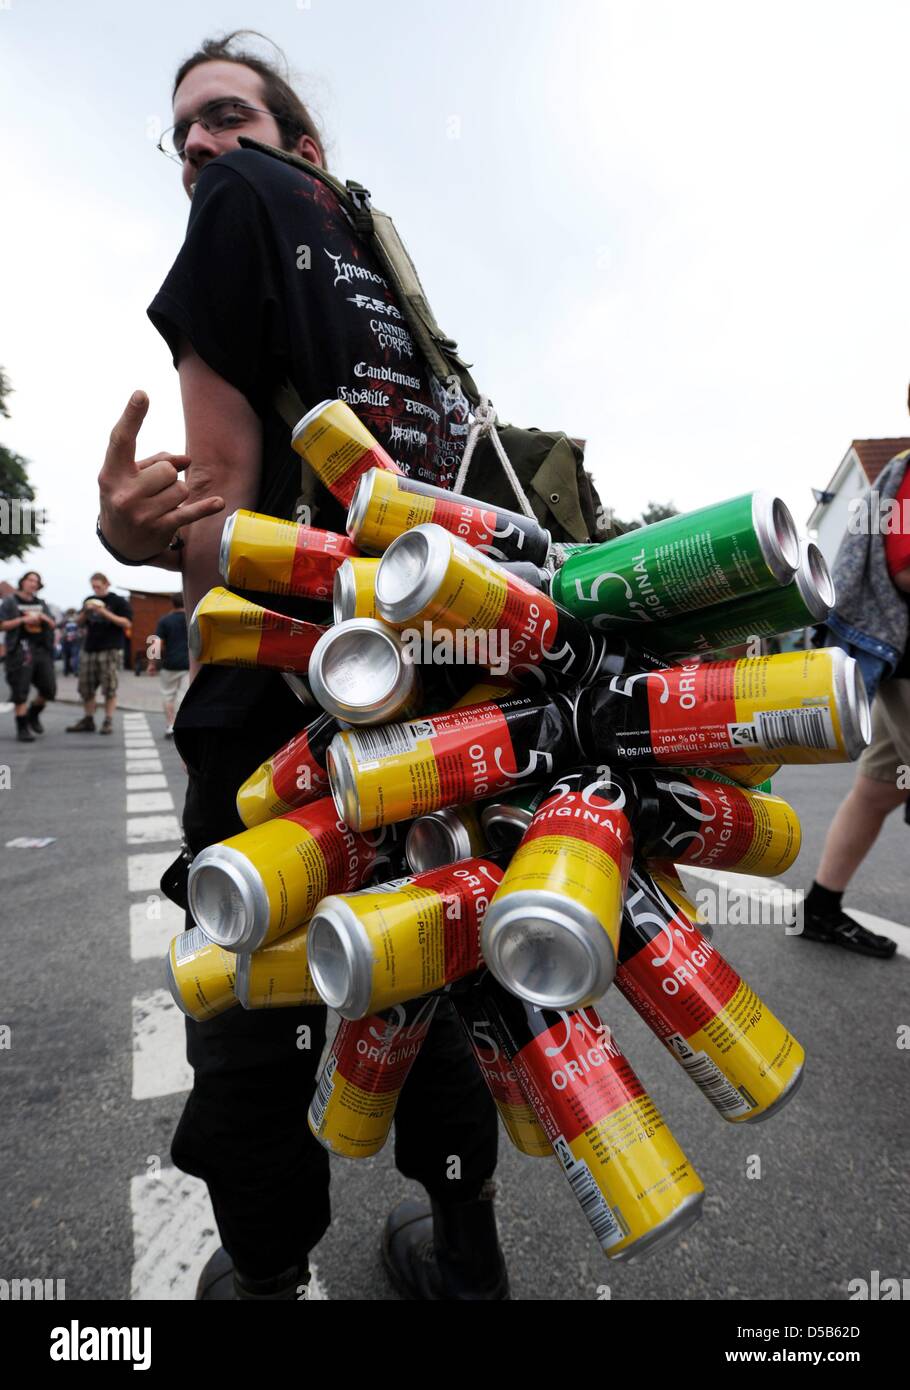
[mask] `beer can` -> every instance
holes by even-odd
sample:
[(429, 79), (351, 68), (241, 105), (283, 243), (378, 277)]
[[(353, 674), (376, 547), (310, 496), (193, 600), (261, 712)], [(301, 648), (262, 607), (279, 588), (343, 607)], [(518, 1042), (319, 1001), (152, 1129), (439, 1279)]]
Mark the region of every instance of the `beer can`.
[(592, 1007), (568, 1012), (538, 1008), (511, 995), (487, 971), (479, 982), (490, 1030), (513, 1069), (605, 1254), (614, 1262), (647, 1254), (676, 1238), (700, 1216), (704, 1193), (703, 1184), (616, 1042), (615, 1036)]
[(703, 919), (699, 910), (692, 901), (679, 873), (675, 866), (663, 865), (659, 870), (655, 869), (650, 870), (650, 875), (654, 883), (676, 908), (694, 924), (696, 925), (704, 938), (709, 941), (713, 940), (714, 926), (711, 922)]
[(698, 767), (682, 769), (686, 775), (692, 775), (705, 779), (742, 786), (756, 791), (771, 792), (772, 788), (771, 780), (780, 770), (781, 764), (760, 764), (750, 765), (724, 764), (723, 769)]
[(802, 1079), (805, 1058), (804, 1049), (694, 924), (693, 920), (662, 891), (657, 881), (641, 869), (632, 868), (624, 911), (616, 985), (724, 1119), (735, 1122), (764, 1120), (793, 1097)]
[(197, 604), (188, 626), (188, 642), (191, 655), (198, 663), (251, 668), (263, 667), (293, 672), (306, 672), (313, 649), (325, 628), (319, 625), (291, 617), (260, 606), (220, 587), (214, 587)]
[(548, 790), (509, 865), (485, 917), (481, 934), (483, 957), (499, 983), (524, 1000), (548, 1008), (573, 1008), (595, 1001), (610, 986), (615, 970), (622, 902), (632, 858), (635, 805), (629, 783), (603, 769), (587, 766), (567, 773)]
[(322, 713), (255, 770), (239, 788), (236, 798), (238, 815), (245, 826), (251, 828), (329, 795), (329, 781), (326, 769), (326, 759), (329, 743), (339, 730), (339, 721), (327, 713)]
[(304, 925), (254, 952), (244, 952), (230, 957), (236, 964), (235, 992), (240, 1003), (247, 1009), (306, 1006), (321, 1006), (322, 1001), (310, 974), (307, 956), (308, 924)]
[(171, 941), (166, 959), (166, 981), (171, 995), (178, 1008), (186, 1015), (198, 1022), (203, 1022), (220, 1014), (236, 1005), (238, 1001), (235, 990), (236, 957), (208, 939), (198, 927), (179, 934)]
[(401, 718), (417, 710), (420, 686), (417, 669), (407, 658), (397, 631), (374, 619), (353, 618), (329, 628), (314, 647), (308, 670), (309, 683), (315, 697), (324, 710), (347, 725), (375, 724)]
[(327, 896), (317, 906), (309, 926), (308, 957), (313, 980), (324, 1002), (345, 1018), (358, 1019), (438, 989), (477, 970), (480, 965), (480, 923), (503, 874), (501, 868), (490, 860), (475, 858), (351, 894)]
[(375, 469), (361, 475), (347, 518), (347, 534), (361, 549), (380, 555), (399, 536), (419, 525), (433, 523), (493, 559), (523, 561), (539, 567), (545, 564), (550, 549), (550, 534), (533, 519), (522, 514), (493, 507), (489, 504), (406, 477)]
[(675, 659), (691, 654), (708, 654), (745, 643), (756, 637), (764, 638), (786, 633), (822, 622), (828, 617), (835, 600), (834, 584), (822, 552), (813, 542), (803, 539), (800, 543), (800, 562), (791, 582), (782, 587), (757, 593), (676, 618), (669, 624), (654, 622), (636, 632), (629, 641), (639, 640), (656, 654)]
[(514, 695), (495, 702), (466, 707), (424, 719), (341, 732), (330, 742), (327, 763), (332, 793), (341, 819), (359, 831), (413, 818), (446, 807), (485, 799), (500, 791), (552, 775), (556, 766), (570, 761), (574, 748), (567, 714), (560, 702), (547, 696)]
[(406, 855), (411, 872), (418, 874), (486, 853), (487, 844), (476, 809), (472, 804), (458, 807), (446, 807), (414, 820), (408, 830), (406, 840)]
[(333, 614), (335, 623), (339, 623), (352, 618), (376, 618), (375, 581), (379, 560), (371, 557), (347, 558), (335, 572), (333, 594)]
[(792, 516), (783, 501), (764, 492), (753, 492), (691, 513), (669, 518), (618, 536), (592, 549), (569, 555), (552, 579), (551, 596), (574, 614), (590, 619), (601, 617), (605, 626), (612, 622), (655, 624), (681, 614), (789, 583), (799, 563), (799, 542)]
[(467, 1037), (479, 1069), (490, 1092), (504, 1127), (512, 1143), (521, 1152), (530, 1157), (554, 1157), (553, 1149), (521, 1087), (510, 1061), (497, 1039), (496, 1031), (491, 1026), (483, 994), (475, 988), (473, 982), (467, 983), (469, 987), (451, 991), (450, 998)]
[(188, 902), (193, 918), (211, 940), (232, 951), (252, 951), (307, 922), (321, 898), (331, 893), (353, 891), (370, 876), (375, 853), (372, 847), (339, 819), (331, 800), (327, 797), (203, 849), (191, 863), (188, 880)]
[(771, 756), (785, 764), (853, 761), (870, 741), (871, 720), (865, 684), (855, 660), (834, 647), (731, 661), (686, 663), (657, 672), (642, 672), (598, 682), (580, 691), (574, 703), (574, 726), (584, 757), (602, 758), (619, 766), (766, 763)]
[(316, 1139), (331, 1152), (349, 1158), (369, 1157), (380, 1151), (388, 1139), (400, 1092), (428, 1034), (438, 1000), (432, 997), (410, 1001), (359, 1021), (342, 1020), (320, 1074), (308, 1114), (308, 1124)]
[(517, 689), (514, 683), (503, 677), (496, 677), (488, 675), (484, 680), (471, 685), (469, 689), (453, 701), (451, 708), (454, 709), (467, 707), (471, 705), (484, 704), (515, 694)]
[(350, 508), (360, 477), (371, 469), (399, 475), (402, 471), (344, 400), (324, 400), (307, 412), (293, 429), (291, 442), (293, 449), (307, 462), (322, 482), (343, 506)]
[(228, 517), (223, 528), (219, 556), (219, 570), (226, 584), (241, 589), (331, 601), (335, 574), (345, 558), (359, 554), (356, 548), (346, 536), (246, 510), (237, 510)]
[(643, 769), (631, 777), (640, 811), (636, 851), (649, 869), (679, 864), (771, 876), (783, 874), (797, 858), (801, 841), (800, 822), (793, 808), (784, 799), (681, 772), (667, 773)]
[(504, 570), (498, 563), (463, 545), (437, 525), (426, 523), (394, 539), (382, 557), (376, 579), (376, 603), (378, 616), (400, 628), (426, 623), (435, 631), (450, 632), (460, 645), (464, 662), (493, 668), (519, 682), (552, 688), (580, 683), (595, 670), (602, 657), (603, 643), (580, 620), (559, 607), (551, 598)]
[(481, 808), (481, 825), (490, 849), (512, 853), (517, 849), (542, 801), (549, 795), (549, 786), (539, 786), (525, 787), (507, 795), (494, 798)]

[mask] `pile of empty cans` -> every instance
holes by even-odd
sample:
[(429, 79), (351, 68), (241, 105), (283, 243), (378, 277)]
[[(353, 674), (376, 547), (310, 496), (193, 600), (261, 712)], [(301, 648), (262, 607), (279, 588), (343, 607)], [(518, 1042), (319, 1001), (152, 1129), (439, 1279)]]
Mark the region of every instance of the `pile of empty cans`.
[[(208, 592), (191, 618), (190, 643), (197, 661), (281, 670), (304, 702), (301, 731), (236, 790), (243, 832), (198, 854), (190, 868), (189, 903), (197, 928), (172, 942), (167, 970), (175, 1000), (198, 1021), (231, 1007), (260, 1008), (326, 1003), (343, 1019), (309, 1107), (311, 1130), (335, 1154), (372, 1156), (388, 1137), (398, 1095), (427, 1032), (441, 990), (448, 990), (512, 1141), (527, 1156), (556, 1156), (606, 1255), (627, 1259), (680, 1232), (699, 1215), (704, 1186), (595, 1007), (613, 982), (723, 1119), (736, 1123), (765, 1119), (797, 1091), (804, 1049), (715, 946), (684, 892), (677, 865), (774, 875), (787, 871), (800, 849), (799, 820), (767, 781), (780, 764), (854, 760), (869, 740), (869, 706), (857, 666), (837, 648), (712, 660), (731, 646), (823, 621), (833, 603), (833, 585), (819, 550), (798, 537), (785, 504), (758, 491), (597, 544), (556, 547), (534, 520), (407, 479), (342, 401), (316, 407), (295, 428), (293, 445), (349, 510), (346, 537), (240, 510), (225, 523), (220, 566), (226, 587)], [(321, 627), (248, 602), (231, 588), (332, 602), (335, 621)]]

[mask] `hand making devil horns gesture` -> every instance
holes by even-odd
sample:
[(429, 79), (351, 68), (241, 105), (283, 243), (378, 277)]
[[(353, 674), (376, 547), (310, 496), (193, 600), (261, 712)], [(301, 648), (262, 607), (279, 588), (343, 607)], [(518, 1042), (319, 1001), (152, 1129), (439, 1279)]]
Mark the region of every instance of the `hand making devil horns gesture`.
[(135, 458), (138, 434), (149, 407), (149, 399), (143, 391), (135, 391), (112, 431), (103, 466), (99, 474), (101, 531), (110, 545), (130, 559), (143, 560), (156, 556), (167, 549), (178, 530), (224, 509), (224, 500), (216, 495), (189, 502), (190, 486), (178, 476), (191, 462), (189, 455), (160, 452), (140, 461)]

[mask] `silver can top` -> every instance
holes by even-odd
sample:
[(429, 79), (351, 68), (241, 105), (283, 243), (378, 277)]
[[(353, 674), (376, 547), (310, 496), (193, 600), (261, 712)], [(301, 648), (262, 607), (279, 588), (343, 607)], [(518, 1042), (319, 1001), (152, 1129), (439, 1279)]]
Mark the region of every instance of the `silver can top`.
[(833, 665), (833, 681), (846, 751), (849, 758), (854, 761), (871, 741), (871, 717), (870, 704), (864, 679), (857, 661), (838, 647), (825, 648), (830, 654)]
[(835, 585), (825, 558), (818, 546), (806, 538), (800, 540), (800, 561), (794, 579), (802, 599), (816, 621), (821, 622), (825, 620), (835, 605)]
[(548, 890), (513, 892), (492, 901), (482, 925), (482, 952), (490, 971), (506, 989), (532, 1004), (553, 1009), (571, 1009), (592, 1003), (607, 990), (615, 974), (616, 956), (609, 935), (595, 915), (568, 898)]
[(245, 952), (236, 954), (235, 969), (234, 994), (240, 1004), (245, 1008), (249, 1008), (250, 973), (252, 952)]
[(343, 897), (329, 896), (320, 901), (310, 922), (307, 937), (307, 962), (315, 987), (326, 1004), (337, 1011), (343, 1018), (354, 1020), (366, 1017), (370, 1010), (373, 950), (369, 937), (361, 921)]
[(513, 805), (501, 801), (488, 804), (481, 810), (481, 823), (492, 849), (505, 849), (518, 844), (533, 820), (534, 812), (528, 808)]
[(398, 635), (383, 623), (370, 618), (352, 618), (335, 625), (320, 637), (311, 656), (308, 672), (309, 685), (317, 701), (326, 711), (350, 725), (371, 724), (391, 721), (403, 712), (415, 693), (417, 678), (415, 666), (405, 660)]
[(432, 523), (426, 523), (396, 538), (384, 553), (377, 571), (376, 584), (376, 605), (378, 614), (388, 622), (401, 625), (420, 612), (433, 598), (441, 586), (455, 550), (460, 548), (444, 529)]
[(227, 949), (235, 951), (252, 951), (262, 944), (268, 930), (270, 915), (268, 898), (260, 875), (249, 859), (237, 850), (223, 844), (216, 844), (205, 849), (192, 861), (188, 877), (188, 901), (191, 914), (210, 940)]
[(334, 736), (327, 751), (326, 762), (331, 794), (339, 816), (350, 829), (357, 831), (362, 830), (361, 822), (360, 801), (353, 758), (345, 738), (339, 733)]
[(789, 583), (799, 565), (799, 538), (792, 515), (783, 500), (759, 489), (753, 494), (752, 509), (753, 524), (762, 555), (769, 569), (777, 581), (783, 585)]
[(349, 559), (345, 559), (335, 572), (333, 583), (333, 620), (337, 625), (354, 617), (356, 602), (356, 589), (353, 569)]
[(187, 629), (188, 650), (192, 658), (198, 663), (201, 659), (203, 648), (203, 639), (198, 614), (201, 606), (206, 596), (202, 597), (197, 604), (190, 618)]
[(236, 509), (225, 520), (220, 543), (218, 563), (219, 573), (226, 583), (229, 582), (230, 558), (233, 533), (238, 515)]
[(473, 856), (474, 852), (468, 828), (464, 823), (456, 807), (448, 807), (418, 818), (410, 825), (405, 844), (405, 853), (410, 868), (415, 874), (442, 867)]
[(291, 439), (292, 446), (296, 446), (297, 441), (299, 437), (306, 429), (312, 421), (316, 418), (330, 405), (334, 403), (332, 399), (327, 399), (320, 402), (308, 410), (293, 428)]
[(346, 524), (346, 532), (350, 539), (356, 543), (370, 503), (377, 475), (380, 470), (371, 467), (361, 475), (356, 485), (353, 497), (348, 512)]

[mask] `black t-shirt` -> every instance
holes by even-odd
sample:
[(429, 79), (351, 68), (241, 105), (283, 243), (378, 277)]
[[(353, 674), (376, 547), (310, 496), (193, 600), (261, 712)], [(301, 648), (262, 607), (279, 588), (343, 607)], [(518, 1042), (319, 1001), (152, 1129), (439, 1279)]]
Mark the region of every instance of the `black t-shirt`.
[[(367, 248), (360, 242), (331, 191), (314, 177), (254, 150), (232, 151), (205, 165), (195, 188), (184, 245), (147, 313), (175, 354), (181, 334), (209, 366), (243, 393), (263, 420), (263, 469), (256, 509), (289, 518), (299, 490), (300, 460), (290, 447), (289, 430), (270, 404), (274, 389), (289, 377), (307, 409), (327, 398), (344, 398), (406, 473), (443, 487), (451, 485), (463, 451), (467, 428), (464, 406), (455, 408), (414, 345), (393, 293)], [(301, 709), (279, 677), (271, 673), (206, 667), (195, 680), (178, 716), (180, 727), (244, 724), (268, 703), (270, 718), (283, 711), (290, 727), (300, 727)], [(345, 512), (321, 485), (314, 524), (342, 532)], [(270, 597), (266, 604), (316, 621), (331, 622), (330, 608), (295, 605)]]
[(34, 631), (30, 631), (27, 624), (15, 627), (2, 634), (5, 639), (7, 660), (14, 659), (27, 646), (36, 651), (54, 652), (54, 628), (36, 617), (39, 612), (53, 617), (47, 605), (41, 598), (24, 596), (17, 591), (0, 601), (0, 623), (32, 613), (39, 624)]
[(88, 653), (121, 648), (124, 640), (124, 629), (98, 614), (92, 612), (92, 606), (100, 602), (118, 617), (132, 619), (132, 610), (130, 604), (125, 599), (111, 591), (102, 597), (91, 593), (83, 603), (90, 605), (86, 610), (87, 617), (83, 650)]
[(163, 639), (164, 647), (161, 665), (164, 670), (187, 670), (189, 666), (189, 659), (186, 615), (183, 609), (167, 614), (160, 619), (156, 627), (156, 636)]

